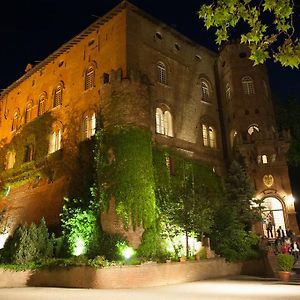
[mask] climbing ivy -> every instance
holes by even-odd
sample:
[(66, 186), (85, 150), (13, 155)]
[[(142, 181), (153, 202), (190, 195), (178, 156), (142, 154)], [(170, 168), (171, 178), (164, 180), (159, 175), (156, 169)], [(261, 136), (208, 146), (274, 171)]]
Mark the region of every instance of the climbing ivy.
[(97, 134), (97, 147), (95, 155), (97, 170), (97, 194), (100, 202), (102, 211), (108, 208), (108, 203), (114, 197), (116, 201), (116, 213), (123, 221), (126, 228), (131, 221), (134, 228), (141, 224), (146, 228), (150, 227), (156, 219), (155, 191), (155, 186), (153, 174), (152, 157), (151, 132), (148, 130), (131, 126), (115, 126), (107, 130), (99, 130)]
[[(47, 177), (51, 177), (50, 170), (55, 163), (56, 159), (55, 154), (51, 157), (47, 157), (49, 142), (48, 138), (51, 129), (51, 125), (54, 120), (50, 113), (45, 113), (44, 115), (23, 126), (19, 132), (14, 135), (10, 143), (3, 146), (0, 150), (0, 164), (2, 171), (0, 174), (0, 180), (3, 186), (4, 184), (14, 187), (24, 184), (29, 181), (33, 181), (37, 178), (45, 176)], [(4, 170), (6, 156), (8, 151), (15, 151), (16, 155), (15, 159), (15, 163), (12, 169)], [(25, 163), (24, 157), (25, 159), (26, 146), (29, 144), (34, 145), (34, 160)], [(1, 142), (5, 145), (5, 140)]]

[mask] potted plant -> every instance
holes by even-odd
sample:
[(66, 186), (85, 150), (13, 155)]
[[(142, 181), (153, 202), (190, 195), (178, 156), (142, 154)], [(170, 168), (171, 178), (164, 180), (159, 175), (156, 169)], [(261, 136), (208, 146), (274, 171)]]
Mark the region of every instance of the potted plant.
[(288, 254), (278, 254), (276, 258), (277, 265), (278, 275), (280, 279), (281, 280), (286, 282), (289, 281), (290, 273), (293, 267), (294, 263), (294, 258), (292, 255)]

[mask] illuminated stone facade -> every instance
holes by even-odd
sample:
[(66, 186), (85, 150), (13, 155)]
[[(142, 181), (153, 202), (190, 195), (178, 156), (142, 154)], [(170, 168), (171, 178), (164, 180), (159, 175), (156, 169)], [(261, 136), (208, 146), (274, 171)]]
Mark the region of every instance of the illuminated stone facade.
[[(211, 167), (220, 175), (225, 175), (226, 163), (237, 150), (244, 158), (250, 175), (253, 179), (259, 198), (274, 197), (280, 204), (285, 227), (298, 231), (293, 203), (286, 203), (291, 191), (284, 154), (288, 148), (287, 137), (279, 136), (276, 129), (267, 75), (263, 66), (253, 68), (247, 58), (247, 51), (237, 44), (227, 45), (218, 55), (199, 45), (125, 1), (108, 13), (34, 67), (28, 66), (26, 74), (2, 92), (0, 99), (0, 138), (2, 150), (2, 180), (9, 178), (8, 183), (3, 188), (3, 198), (0, 205), (8, 218), (11, 228), (22, 222), (37, 222), (43, 215), (50, 226), (58, 224), (64, 196), (69, 196), (68, 191), (71, 184), (80, 186), (80, 173), (83, 166), (91, 161), (91, 154), (84, 146), (95, 133), (96, 115), (100, 110), (105, 118), (104, 127), (119, 124), (129, 124), (149, 128), (153, 135), (153, 142), (175, 148), (184, 155)], [(109, 214), (114, 221), (113, 212), (109, 211), (102, 220), (109, 228)], [(21, 144), (17, 142), (26, 130), (29, 132)], [(14, 179), (25, 183), (14, 186)], [(53, 164), (58, 164), (61, 168), (53, 168)], [(31, 126), (35, 127), (36, 131), (27, 129)], [(36, 126), (48, 126), (46, 130)], [(52, 156), (56, 156), (56, 162), (52, 162)], [(265, 174), (270, 177), (263, 181)], [(112, 110), (112, 98), (115, 102)], [(46, 138), (47, 143), (41, 141)]]

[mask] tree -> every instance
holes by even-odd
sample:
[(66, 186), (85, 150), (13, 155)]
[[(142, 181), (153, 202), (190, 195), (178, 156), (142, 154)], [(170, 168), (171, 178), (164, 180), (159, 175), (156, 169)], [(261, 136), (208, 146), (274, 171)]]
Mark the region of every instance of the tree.
[(239, 29), (244, 33), (240, 33), (240, 41), (244, 44), (248, 44), (251, 52), (250, 59), (256, 64), (264, 63), (266, 59), (271, 58), (285, 66), (294, 67), (298, 68), (300, 63), (300, 40), (295, 37), (294, 18), (295, 8), (292, 0), (222, 0), (218, 0), (208, 5), (202, 5), (199, 11), (199, 16), (204, 22), (207, 29), (214, 27), (216, 28), (216, 42), (218, 45), (228, 40), (232, 31), (240, 25)]
[(213, 211), (214, 207), (218, 202), (218, 188), (219, 190), (218, 181), (215, 175), (210, 171), (193, 163), (182, 160), (179, 164), (177, 172), (179, 173), (178, 175), (173, 177), (171, 181), (171, 192), (168, 202), (163, 205), (162, 209), (164, 216), (164, 221), (167, 221), (168, 231), (178, 235), (181, 229), (185, 235), (186, 247), (186, 256), (189, 256), (189, 247), (188, 238), (193, 234), (200, 236), (210, 231), (210, 229), (213, 225)]
[[(254, 193), (254, 189), (251, 184), (249, 179), (241, 165), (240, 165), (235, 161), (233, 161), (230, 166), (225, 182), (225, 194), (226, 196), (222, 205), (215, 211), (214, 220), (214, 224), (210, 236), (213, 249), (220, 255), (229, 261), (245, 260), (255, 256), (256, 253), (254, 247), (257, 243), (258, 237), (250, 231), (252, 224), (261, 218), (259, 208), (260, 201), (253, 200)], [(253, 202), (257, 205), (258, 209), (253, 209)]]
[(230, 166), (228, 172), (225, 182), (226, 199), (225, 201), (227, 205), (231, 207), (231, 210), (235, 212), (241, 224), (244, 224), (245, 228), (251, 229), (251, 225), (261, 219), (261, 216), (259, 210), (253, 208), (261, 205), (260, 201), (254, 198), (255, 194), (255, 190), (250, 181), (250, 179), (247, 175), (245, 171), (239, 163), (235, 161), (233, 161)]

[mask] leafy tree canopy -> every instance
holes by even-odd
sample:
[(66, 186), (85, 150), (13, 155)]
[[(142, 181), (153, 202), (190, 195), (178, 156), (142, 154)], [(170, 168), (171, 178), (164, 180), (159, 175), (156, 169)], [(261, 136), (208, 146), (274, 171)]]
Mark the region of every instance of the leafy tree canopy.
[(202, 5), (199, 11), (199, 16), (204, 22), (207, 29), (212, 27), (216, 28), (216, 42), (219, 46), (223, 42), (228, 41), (232, 29), (236, 28), (240, 24), (245, 30), (240, 36), (240, 40), (242, 44), (248, 44), (251, 52), (250, 59), (256, 64), (264, 63), (266, 59), (271, 58), (285, 66), (294, 67), (298, 68), (300, 63), (300, 41), (295, 35), (294, 20), (293, 18), (295, 10), (293, 0), (216, 0), (207, 5)]

